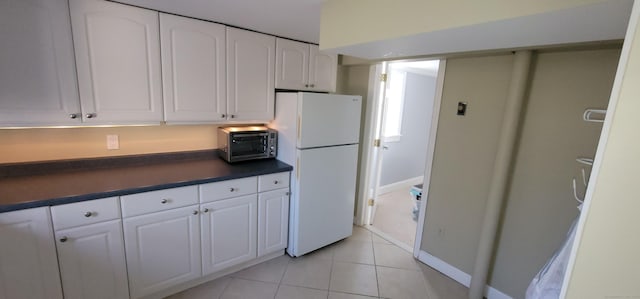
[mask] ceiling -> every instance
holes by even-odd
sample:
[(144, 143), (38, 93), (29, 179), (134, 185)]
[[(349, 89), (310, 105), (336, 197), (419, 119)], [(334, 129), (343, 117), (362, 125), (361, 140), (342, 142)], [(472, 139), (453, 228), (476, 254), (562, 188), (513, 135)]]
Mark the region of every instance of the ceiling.
[(324, 0), (191, 0), (116, 0), (119, 2), (170, 13), (203, 19), (287, 38), (317, 44), (319, 40), (321, 6)]
[[(392, 60), (404, 57), (433, 56), (444, 54), (500, 49), (511, 49), (610, 40), (624, 39), (633, 0), (609, 0), (602, 2), (568, 9), (504, 20), (428, 32), (407, 36), (358, 44), (325, 50), (332, 52), (368, 59)], [(296, 40), (313, 43), (319, 43), (320, 17), (323, 0), (133, 0), (111, 0), (119, 2), (185, 16), (208, 20), (229, 25)]]

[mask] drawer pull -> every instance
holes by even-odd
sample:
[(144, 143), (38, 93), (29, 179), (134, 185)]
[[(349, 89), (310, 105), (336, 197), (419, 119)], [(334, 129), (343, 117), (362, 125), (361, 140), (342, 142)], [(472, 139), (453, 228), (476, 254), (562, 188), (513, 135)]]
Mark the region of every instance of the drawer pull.
[(169, 200), (167, 199), (162, 199), (161, 202), (161, 204), (165, 204), (168, 203)]
[(276, 185), (280, 182), (277, 180), (275, 180), (274, 183)]
[(230, 188), (230, 192), (234, 192), (238, 189), (235, 188)]
[(195, 210), (191, 213), (194, 215), (198, 215), (199, 212), (196, 210)]
[(63, 236), (59, 241), (64, 243), (65, 242), (69, 239), (65, 236)]
[(203, 211), (203, 213), (208, 213), (210, 210), (207, 208), (206, 207)]
[(89, 211), (84, 214), (85, 217), (89, 217), (93, 216), (93, 213)]

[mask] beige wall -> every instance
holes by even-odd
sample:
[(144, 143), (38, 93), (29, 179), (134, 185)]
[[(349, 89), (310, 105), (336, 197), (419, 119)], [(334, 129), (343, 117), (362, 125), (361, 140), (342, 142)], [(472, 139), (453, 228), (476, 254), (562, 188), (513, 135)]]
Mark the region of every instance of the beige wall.
[[(620, 52), (615, 45), (613, 49), (550, 51), (535, 54), (532, 66), (528, 98), (519, 145), (516, 151), (514, 166), (490, 281), (491, 286), (515, 298), (522, 298), (531, 279), (560, 245), (578, 211), (571, 192), (571, 177), (580, 177), (580, 165), (574, 161), (577, 156), (594, 157), (601, 124), (584, 122), (581, 117), (585, 108), (606, 108)], [(444, 84), (443, 99), (438, 127), (434, 165), (427, 204), (427, 213), (421, 248), (466, 273), (472, 273), (502, 119), (502, 115), (511, 73), (512, 60), (510, 55), (448, 60)], [(469, 105), (467, 117), (455, 116), (457, 101), (467, 101)]]
[[(573, 198), (570, 186), (572, 177), (580, 178), (581, 165), (575, 161), (576, 156), (594, 157), (602, 125), (598, 123), (587, 123), (582, 120), (582, 114), (586, 108), (606, 108), (611, 90), (620, 53), (619, 49), (586, 51), (546, 52), (537, 54), (533, 62), (529, 96), (519, 146), (515, 159), (515, 165), (502, 223), (490, 285), (516, 298), (524, 298), (526, 289), (532, 278), (558, 248), (564, 239), (571, 223), (578, 214), (577, 203)], [(584, 194), (584, 186), (579, 186), (579, 193)]]
[[(446, 66), (442, 100), (436, 139), (436, 145), (426, 211), (426, 217), (421, 248), (431, 254), (467, 273), (472, 273), (486, 202), (505, 102), (509, 86), (513, 56), (508, 54), (498, 56), (469, 58), (449, 59)], [(468, 102), (467, 115), (463, 117), (455, 115), (458, 101)]]
[[(0, 129), (0, 163), (35, 161), (98, 157), (197, 150), (217, 148), (217, 126), (211, 125), (195, 125), (173, 126), (165, 125), (161, 126), (119, 127), (69, 128), (6, 129)], [(120, 150), (106, 150), (106, 137), (109, 133), (119, 135)]]
[(489, 22), (580, 6), (592, 3), (604, 2), (607, 0), (550, 0), (528, 1), (495, 0), (491, 1), (470, 1), (460, 0), (438, 1), (410, 0), (391, 1), (385, 0), (328, 0), (323, 3), (321, 18), (320, 45), (323, 49), (333, 48), (398, 37), (439, 30)]
[[(361, 146), (365, 137), (364, 131), (365, 125), (365, 114), (368, 104), (371, 104), (369, 99), (367, 98), (370, 69), (370, 65), (359, 65), (345, 66), (341, 65), (338, 69), (337, 93), (358, 95), (362, 96), (363, 100), (361, 119), (361, 125), (360, 142)], [(359, 182), (364, 175), (360, 170), (362, 169), (361, 164), (363, 160), (362, 145), (359, 150), (358, 161), (359, 165), (356, 182)], [(356, 199), (354, 205), (354, 211), (357, 216), (358, 212), (358, 200), (360, 197), (359, 183), (356, 187)]]
[(585, 210), (583, 231), (579, 229), (577, 237), (579, 241), (574, 265), (569, 279), (566, 298), (571, 299), (596, 298), (640, 298), (640, 225), (638, 225), (638, 214), (640, 210), (640, 197), (638, 193), (639, 178), (637, 171), (640, 167), (640, 118), (637, 113), (640, 109), (640, 27), (637, 22), (640, 14), (640, 3), (636, 1), (632, 18), (631, 34), (625, 42), (630, 50), (626, 70), (617, 76), (620, 84), (619, 97), (615, 86), (612, 101), (618, 99), (617, 106), (610, 116), (610, 127), (604, 131), (610, 135), (599, 150), (599, 154), (602, 159), (597, 177), (593, 181), (593, 196)]

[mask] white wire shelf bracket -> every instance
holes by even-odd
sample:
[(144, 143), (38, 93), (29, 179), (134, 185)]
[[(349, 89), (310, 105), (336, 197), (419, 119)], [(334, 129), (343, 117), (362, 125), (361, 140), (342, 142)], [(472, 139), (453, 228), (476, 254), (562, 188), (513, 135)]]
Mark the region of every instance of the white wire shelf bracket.
[(583, 120), (587, 122), (594, 122), (603, 123), (604, 121), (607, 110), (603, 109), (593, 109), (589, 108), (591, 109), (586, 109), (584, 113), (583, 114)]

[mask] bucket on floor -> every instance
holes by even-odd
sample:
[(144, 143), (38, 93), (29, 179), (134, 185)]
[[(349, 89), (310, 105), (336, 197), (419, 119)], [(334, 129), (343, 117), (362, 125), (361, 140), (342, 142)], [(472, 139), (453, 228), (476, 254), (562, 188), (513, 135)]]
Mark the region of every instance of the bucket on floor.
[(422, 193), (423, 184), (418, 184), (413, 186), (412, 186), (409, 192), (412, 196), (414, 203), (413, 209), (412, 212), (412, 220), (417, 221), (419, 217)]

